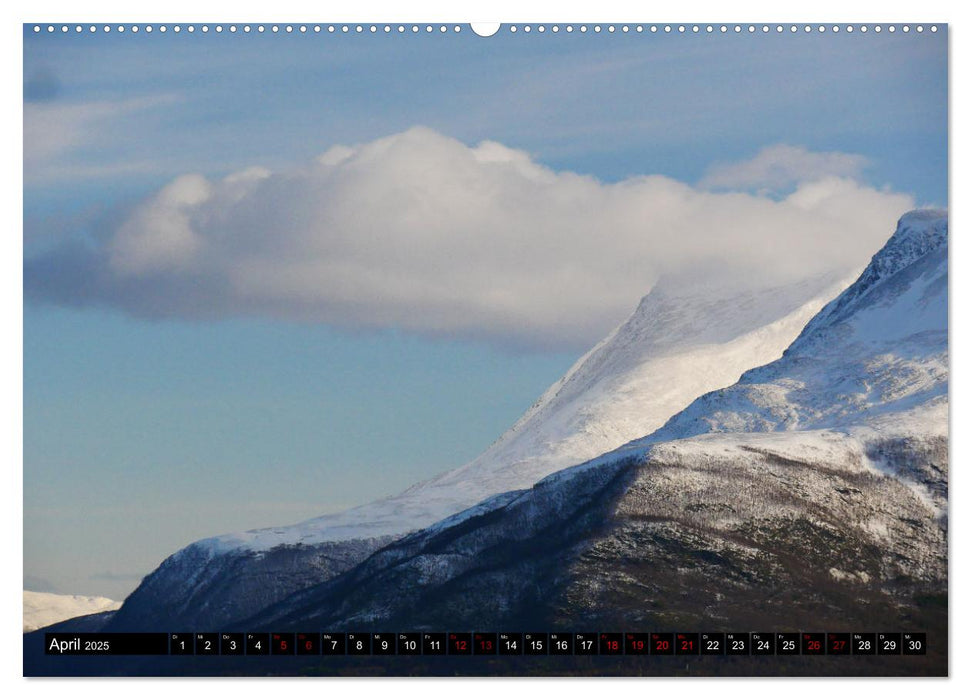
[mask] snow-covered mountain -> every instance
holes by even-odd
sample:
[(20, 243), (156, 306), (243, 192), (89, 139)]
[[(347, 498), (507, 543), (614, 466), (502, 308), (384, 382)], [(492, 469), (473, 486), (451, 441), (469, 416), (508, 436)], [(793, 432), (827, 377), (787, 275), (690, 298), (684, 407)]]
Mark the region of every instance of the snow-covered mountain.
[(121, 602), (102, 597), (73, 595), (65, 595), (23, 590), (23, 631), (27, 632), (70, 619), (91, 614), (116, 610), (121, 606)]
[(551, 473), (606, 452), (654, 430), (698, 396), (710, 390), (732, 384), (744, 370), (774, 360), (820, 307), (853, 281), (845, 272), (782, 286), (739, 289), (730, 285), (697, 280), (658, 284), (642, 301), (632, 316), (580, 360), (480, 457), (463, 467), (411, 488), (402, 496), (423, 499), (440, 492), (477, 502), (487, 495), (527, 487)]
[(844, 272), (769, 288), (731, 286), (706, 280), (658, 285), (645, 297), (631, 317), (582, 358), (528, 410), (524, 416), (478, 458), (460, 468), (414, 486), (399, 495), (346, 511), (290, 526), (220, 536), (200, 541), (171, 556), (130, 596), (111, 624), (113, 629), (136, 629), (157, 626), (159, 618), (190, 627), (219, 626), (250, 614), (298, 590), (326, 580), (362, 562), (369, 554), (404, 534), (435, 523), (497, 494), (529, 487), (548, 474), (596, 456), (654, 430), (701, 393), (736, 382), (743, 370), (776, 359), (812, 316), (852, 279)]
[[(508, 493), (389, 545), (349, 572), (286, 599), (244, 622), (250, 626), (299, 624), (337, 629), (519, 628), (660, 629), (923, 629), (936, 639), (947, 639), (948, 302), (947, 213), (921, 210), (902, 217), (896, 232), (855, 283), (817, 314), (779, 360), (747, 372), (733, 386), (704, 394), (653, 433), (585, 463), (548, 476), (530, 489)], [(922, 672), (947, 672), (947, 651), (941, 643)]]
[(838, 427), (877, 422), (879, 418), (905, 414), (910, 407), (946, 404), (948, 383), (947, 220), (945, 212), (926, 210), (913, 212), (901, 218), (896, 233), (849, 289), (823, 308), (778, 361), (746, 372), (735, 386), (701, 396), (648, 439), (654, 442), (710, 432), (744, 432), (774, 430), (804, 430), (820, 427)]

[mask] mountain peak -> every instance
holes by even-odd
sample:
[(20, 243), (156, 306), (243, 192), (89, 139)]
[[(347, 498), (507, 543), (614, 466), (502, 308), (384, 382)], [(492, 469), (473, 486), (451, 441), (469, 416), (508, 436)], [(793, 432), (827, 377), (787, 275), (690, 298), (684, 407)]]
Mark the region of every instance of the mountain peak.
[(904, 214), (899, 220), (895, 232), (880, 251), (876, 253), (867, 269), (868, 273), (878, 279), (883, 279), (893, 274), (922, 256), (946, 244), (948, 231), (948, 210), (930, 209), (917, 209)]
[(804, 330), (797, 342), (817, 331), (823, 325), (839, 322), (876, 286), (914, 263), (925, 255), (947, 246), (948, 236), (948, 211), (939, 209), (917, 209), (904, 214), (898, 221), (896, 231), (873, 257), (858, 279), (840, 296), (828, 304)]
[(947, 212), (919, 209), (902, 217), (895, 232), (855, 282), (822, 310), (805, 327), (779, 360), (746, 371), (737, 384), (698, 397), (688, 408), (671, 418), (661, 429), (637, 443), (644, 444), (684, 438), (712, 432), (757, 432), (830, 428), (836, 425), (863, 425), (885, 414), (902, 414), (906, 408), (934, 406), (946, 400), (948, 381), (947, 288)]

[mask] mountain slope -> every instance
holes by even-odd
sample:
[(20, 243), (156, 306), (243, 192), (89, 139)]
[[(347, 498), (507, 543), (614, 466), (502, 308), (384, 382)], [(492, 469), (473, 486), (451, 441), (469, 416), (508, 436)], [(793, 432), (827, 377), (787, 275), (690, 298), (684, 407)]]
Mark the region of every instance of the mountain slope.
[(480, 457), (461, 468), (419, 484), (394, 497), (295, 525), (220, 536), (197, 542), (169, 557), (128, 599), (110, 624), (113, 629), (145, 629), (159, 626), (216, 627), (252, 613), (297, 590), (322, 582), (360, 563), (375, 550), (403, 534), (426, 527), (500, 493), (528, 487), (546, 475), (595, 456), (653, 430), (703, 392), (733, 383), (745, 369), (777, 358), (813, 314), (849, 281), (840, 273), (769, 289), (740, 289), (706, 282), (656, 286), (629, 319), (584, 357)]
[(920, 212), (902, 217), (897, 231), (854, 284), (816, 315), (781, 359), (746, 373), (733, 387), (705, 394), (651, 435), (581, 465), (551, 475), (532, 487), (397, 541), (339, 577), (294, 595), (245, 622), (249, 625), (310, 625), (333, 629), (513, 628), (690, 629), (925, 629), (937, 644), (927, 672), (946, 673), (947, 585), (947, 224), (945, 212)]

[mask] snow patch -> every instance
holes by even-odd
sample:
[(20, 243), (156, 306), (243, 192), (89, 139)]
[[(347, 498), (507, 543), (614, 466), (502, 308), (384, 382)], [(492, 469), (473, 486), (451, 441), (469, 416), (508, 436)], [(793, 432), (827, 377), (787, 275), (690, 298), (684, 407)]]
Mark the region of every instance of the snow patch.
[(76, 617), (102, 612), (117, 610), (121, 606), (121, 602), (98, 596), (64, 595), (24, 590), (23, 595), (23, 632), (28, 632)]

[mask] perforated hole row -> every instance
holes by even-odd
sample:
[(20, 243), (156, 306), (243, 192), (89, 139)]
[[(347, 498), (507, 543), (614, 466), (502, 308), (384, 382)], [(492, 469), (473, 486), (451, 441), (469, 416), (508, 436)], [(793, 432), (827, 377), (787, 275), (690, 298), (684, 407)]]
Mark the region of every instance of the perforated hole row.
[[(288, 24), (284, 25), (235, 25), (179, 25), (55, 25), (33, 25), (33, 33), (154, 33), (209, 33), (338, 34), (435, 34), (458, 33), (464, 31), (461, 25), (401, 25), (363, 25), (359, 24), (325, 25)], [(854, 33), (938, 32), (938, 25), (780, 25), (667, 25), (600, 25), (574, 24), (560, 25), (521, 25), (511, 24), (500, 29), (509, 33), (605, 33), (680, 33), (685, 34), (740, 33)]]
[(62, 33), (113, 33), (140, 33), (168, 33), (244, 33), (304, 34), (313, 33), (349, 34), (354, 33), (460, 33), (464, 29), (459, 25), (308, 25), (303, 24), (269, 25), (205, 25), (109, 25), (33, 25), (33, 32)]
[(898, 31), (906, 33), (913, 31), (920, 33), (925, 31), (938, 32), (938, 25), (764, 25), (640, 25), (552, 25), (548, 27), (544, 25), (510, 25), (507, 30), (512, 33), (522, 32), (529, 33), (535, 31), (543, 34), (548, 30), (554, 33), (564, 32), (623, 33), (680, 33), (684, 34), (715, 33), (800, 33), (851, 32), (858, 31), (864, 33), (869, 31), (894, 33)]

